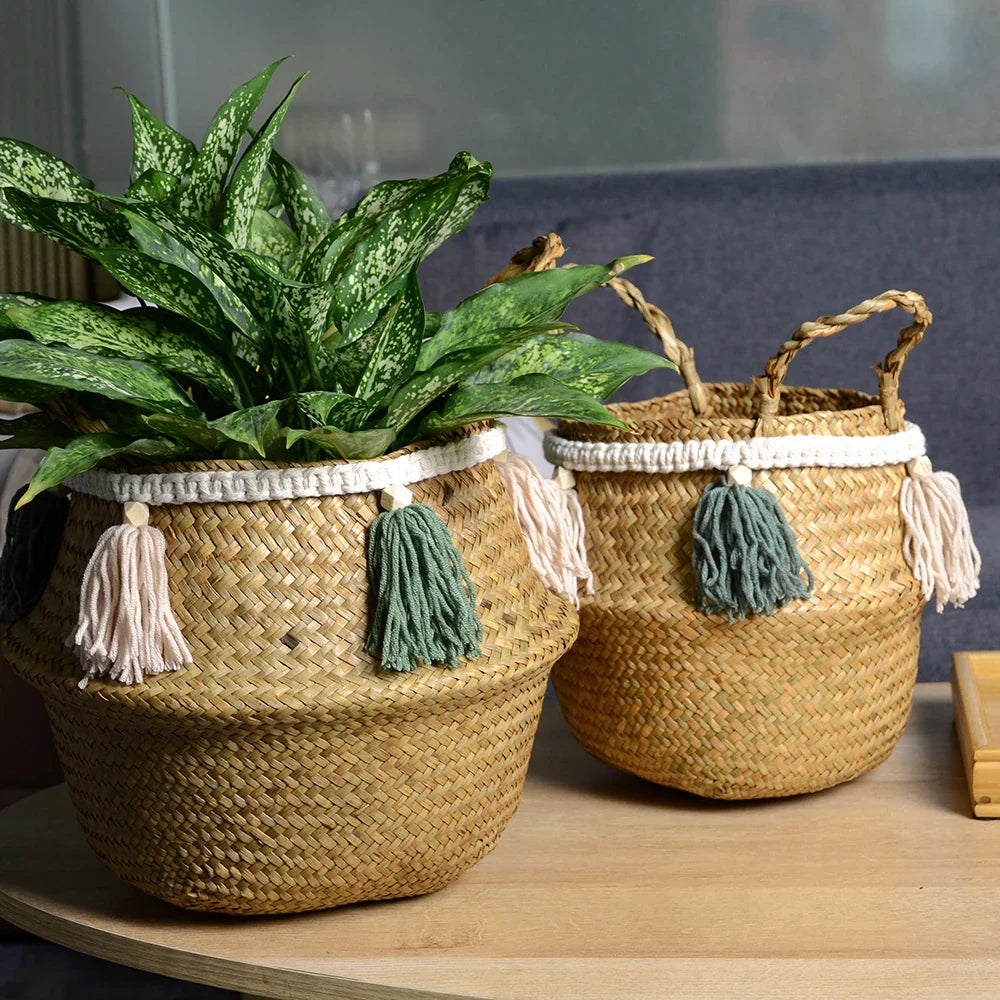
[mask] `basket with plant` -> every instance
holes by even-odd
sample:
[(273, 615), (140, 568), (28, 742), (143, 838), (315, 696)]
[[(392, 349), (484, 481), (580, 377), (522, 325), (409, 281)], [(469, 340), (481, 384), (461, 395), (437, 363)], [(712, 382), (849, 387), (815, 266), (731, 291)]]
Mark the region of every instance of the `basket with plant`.
[(4, 218), (101, 262), (141, 304), (126, 310), (7, 294), (0, 302), (0, 395), (38, 408), (10, 424), (6, 446), (48, 449), (14, 511), (0, 572), (11, 662), (44, 695), (79, 822), (96, 853), (125, 881), (181, 906), (238, 913), (283, 912), (434, 891), (491, 850), (518, 802), (548, 671), (577, 633), (573, 605), (545, 588), (533, 568), (499, 470), (505, 439), (494, 418), (518, 413), (622, 425), (600, 402), (630, 376), (665, 363), (649, 353), (588, 337), (560, 320), (568, 302), (646, 258), (629, 256), (606, 265), (549, 268), (491, 284), (441, 314), (425, 310), (416, 271), (426, 255), (463, 228), (489, 189), (491, 167), (462, 152), (438, 177), (382, 182), (335, 220), (297, 170), (275, 151), (275, 138), (300, 80), (257, 131), (249, 126), (277, 63), (235, 91), (215, 116), (199, 149), (128, 94), (135, 134), (130, 186), (122, 197), (103, 195), (70, 164), (22, 142), (0, 139), (0, 208)]

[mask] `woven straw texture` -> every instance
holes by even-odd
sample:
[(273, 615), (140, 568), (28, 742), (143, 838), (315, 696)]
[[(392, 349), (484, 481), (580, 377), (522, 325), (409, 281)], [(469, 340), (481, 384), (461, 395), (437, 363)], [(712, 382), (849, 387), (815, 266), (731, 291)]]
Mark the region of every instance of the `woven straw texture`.
[[(577, 472), (577, 488), (586, 519), (588, 550), (598, 594), (583, 601), (579, 641), (555, 669), (553, 679), (563, 712), (577, 739), (591, 753), (610, 764), (656, 782), (715, 798), (742, 799), (796, 794), (826, 788), (866, 772), (889, 756), (908, 718), (916, 675), (923, 598), (903, 556), (899, 497), (906, 470), (902, 464), (861, 469), (794, 468), (754, 473), (754, 485), (773, 490), (817, 579), (813, 599), (793, 602), (774, 614), (728, 623), (724, 616), (706, 616), (692, 605), (695, 584), (691, 563), (693, 513), (704, 488), (720, 474), (710, 471), (665, 474)], [(806, 324), (778, 351), (784, 365), (771, 382), (765, 375), (753, 385), (699, 383), (691, 351), (676, 341), (668, 320), (625, 281), (615, 290), (642, 313), (686, 378), (688, 389), (655, 400), (612, 407), (636, 432), (627, 436), (612, 429), (564, 425), (559, 433), (575, 440), (612, 441), (744, 440), (758, 434), (882, 435), (901, 426), (902, 409), (894, 389), (907, 351), (918, 341), (931, 316), (916, 293), (887, 293), (841, 316)], [(827, 335), (895, 304), (916, 315), (881, 371), (882, 399), (852, 391), (780, 387), (789, 359), (810, 338)]]
[[(173, 609), (196, 662), (178, 672), (154, 676), (135, 688), (99, 680), (78, 691), (79, 665), (63, 644), (75, 620), (82, 572), (100, 532), (121, 520), (121, 505), (81, 494), (73, 498), (61, 553), (47, 593), (29, 616), (11, 630), (7, 651), (16, 668), (45, 698), (77, 816), (92, 847), (114, 873), (137, 888), (184, 907), (240, 914), (293, 912), (433, 891), (454, 879), (491, 850), (518, 804), (550, 665), (576, 637), (576, 616), (569, 604), (545, 591), (533, 572), (507, 495), (492, 461), (412, 486), (416, 501), (430, 504), (446, 523), (476, 587), (484, 628), (483, 657), (452, 670), (428, 666), (404, 675), (384, 673), (363, 649), (369, 614), (365, 553), (366, 530), (378, 513), (377, 495), (365, 494), (288, 501), (153, 507), (150, 522), (165, 533)], [(185, 465), (188, 469), (253, 468), (247, 461)]]

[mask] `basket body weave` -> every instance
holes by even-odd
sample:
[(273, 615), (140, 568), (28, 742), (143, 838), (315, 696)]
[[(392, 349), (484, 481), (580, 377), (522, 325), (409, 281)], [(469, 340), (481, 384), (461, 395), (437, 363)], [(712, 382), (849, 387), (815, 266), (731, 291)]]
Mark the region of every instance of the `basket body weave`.
[[(92, 848), (113, 872), (131, 885), (182, 907), (240, 914), (295, 912), (359, 901), (428, 893), (450, 882), (491, 850), (517, 806), (551, 664), (575, 638), (577, 617), (569, 605), (545, 591), (532, 572), (512, 507), (491, 460), (414, 485), (415, 500), (433, 505), (446, 523), (476, 588), (484, 629), (483, 656), (454, 669), (422, 667), (407, 675), (383, 672), (363, 648), (370, 611), (364, 546), (368, 527), (379, 512), (374, 493), (250, 503), (212, 503), (153, 507), (150, 522), (165, 533), (172, 605), (195, 663), (133, 687), (99, 680), (79, 691), (80, 666), (63, 645), (74, 624), (82, 572), (100, 532), (121, 520), (121, 504), (75, 494), (57, 567), (41, 603), (11, 631), (7, 649), (18, 672), (44, 695), (77, 817)], [(254, 467), (252, 462), (187, 465), (190, 470)]]
[[(586, 517), (588, 549), (598, 591), (581, 608), (580, 640), (553, 672), (560, 705), (578, 741), (591, 753), (610, 764), (656, 782), (711, 797), (737, 799), (790, 795), (826, 788), (869, 771), (891, 754), (908, 717), (916, 675), (923, 596), (903, 557), (899, 497), (906, 466), (899, 464), (867, 468), (788, 468), (756, 473), (754, 483), (774, 491), (816, 578), (814, 599), (790, 603), (775, 614), (728, 623), (723, 615), (705, 615), (691, 603), (695, 585), (691, 563), (692, 515), (704, 488), (720, 476), (711, 470), (652, 475), (638, 472), (577, 472), (577, 489)], [(591, 441), (747, 440), (753, 436), (757, 403), (755, 390), (747, 384), (707, 385), (715, 403), (710, 419), (695, 416), (687, 391), (646, 402), (612, 407), (637, 433), (625, 437), (610, 429), (568, 425), (560, 430), (562, 437)], [(786, 387), (770, 435), (884, 436), (887, 424), (878, 399), (861, 393)]]

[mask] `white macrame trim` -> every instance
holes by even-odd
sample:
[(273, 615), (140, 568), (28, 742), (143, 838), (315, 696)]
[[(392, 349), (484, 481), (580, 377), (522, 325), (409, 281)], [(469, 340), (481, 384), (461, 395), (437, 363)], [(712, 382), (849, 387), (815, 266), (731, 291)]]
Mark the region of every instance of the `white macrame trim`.
[(550, 431), (544, 441), (545, 458), (555, 465), (576, 471), (670, 473), (704, 470), (725, 470), (739, 464), (758, 470), (802, 467), (861, 468), (904, 463), (926, 453), (925, 439), (918, 425), (906, 422), (904, 431), (878, 436), (799, 435), (755, 438), (741, 441), (717, 440), (699, 440), (660, 442), (583, 442), (566, 439)]
[(230, 502), (254, 502), (366, 493), (400, 484), (407, 485), (469, 468), (495, 457), (506, 449), (506, 437), (503, 427), (496, 427), (463, 439), (385, 460), (370, 460), (332, 465), (273, 469), (151, 474), (143, 475), (94, 470), (73, 477), (66, 482), (71, 490), (122, 503), (139, 502), (154, 505)]

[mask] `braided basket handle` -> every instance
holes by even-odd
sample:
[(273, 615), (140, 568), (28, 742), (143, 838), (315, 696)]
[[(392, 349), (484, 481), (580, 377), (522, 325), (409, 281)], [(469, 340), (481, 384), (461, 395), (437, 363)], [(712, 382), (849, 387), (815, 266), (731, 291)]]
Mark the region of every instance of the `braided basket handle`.
[[(695, 366), (694, 351), (678, 338), (668, 316), (659, 308), (646, 300), (639, 288), (631, 282), (621, 277), (612, 277), (606, 283), (626, 305), (637, 310), (651, 333), (658, 338), (667, 359), (676, 365), (684, 380), (696, 415), (705, 414), (710, 404), (709, 390), (699, 377)], [(534, 239), (532, 246), (518, 251), (507, 266), (491, 278), (487, 285), (505, 281), (524, 273), (545, 270), (556, 266), (556, 260), (566, 252), (561, 239), (555, 232)]]
[(819, 338), (830, 336), (848, 327), (864, 321), (872, 315), (898, 307), (913, 316), (913, 322), (899, 333), (896, 346), (888, 353), (882, 364), (876, 365), (879, 381), (881, 402), (888, 430), (895, 432), (903, 428), (904, 407), (898, 395), (899, 376), (908, 354), (921, 340), (933, 317), (922, 296), (912, 291), (888, 290), (880, 295), (862, 302), (841, 314), (819, 317), (816, 321), (803, 323), (766, 364), (764, 375), (755, 377), (753, 381), (758, 391), (759, 403), (757, 434), (765, 437), (772, 433), (779, 406), (781, 387), (792, 359), (808, 343)]

